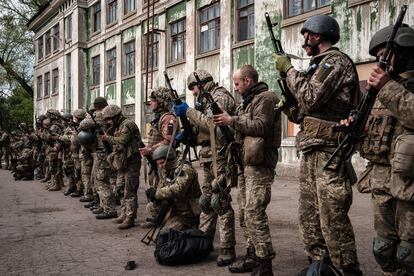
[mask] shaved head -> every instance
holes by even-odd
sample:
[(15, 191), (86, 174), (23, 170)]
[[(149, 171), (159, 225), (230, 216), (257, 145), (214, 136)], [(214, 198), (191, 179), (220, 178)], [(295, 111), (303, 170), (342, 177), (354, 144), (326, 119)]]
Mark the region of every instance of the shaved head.
[(245, 78), (249, 78), (254, 81), (253, 82), (254, 84), (258, 83), (259, 76), (257, 70), (251, 65), (244, 65), (235, 72), (235, 76), (237, 74), (238, 77), (243, 79)]

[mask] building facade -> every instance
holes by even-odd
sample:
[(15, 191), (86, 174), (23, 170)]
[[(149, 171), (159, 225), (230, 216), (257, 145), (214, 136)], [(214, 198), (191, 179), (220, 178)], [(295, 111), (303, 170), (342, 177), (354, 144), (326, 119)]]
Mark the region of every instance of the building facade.
[[(395, 22), (401, 4), (409, 4), (405, 22), (412, 26), (414, 22), (414, 0), (228, 0), (168, 0), (51, 0), (30, 20), (29, 27), (35, 34), (36, 57), (35, 74), (35, 112), (41, 114), (51, 107), (68, 113), (74, 109), (88, 107), (96, 96), (105, 96), (109, 102), (122, 106), (124, 114), (136, 121), (144, 133), (150, 118), (147, 102), (150, 88), (165, 85), (163, 72), (167, 71), (173, 79), (172, 84), (177, 91), (190, 105), (194, 103), (194, 99), (186, 87), (186, 79), (189, 73), (196, 69), (206, 69), (223, 86), (232, 91), (232, 73), (243, 64), (252, 64), (257, 68), (262, 80), (268, 83), (271, 89), (278, 93), (277, 76), (271, 56), (274, 50), (263, 13), (268, 12), (274, 22), (279, 22), (274, 29), (276, 36), (281, 38), (282, 45), (287, 53), (303, 56), (303, 39), (299, 32), (303, 22), (312, 15), (327, 14), (336, 18), (341, 27), (341, 39), (337, 46), (345, 52), (356, 62), (362, 88), (375, 61), (368, 54), (369, 40), (376, 31)], [(296, 165), (297, 159), (294, 144), (294, 138), (299, 126), (289, 123), (284, 117), (281, 163)], [(306, 69), (308, 60), (293, 60), (294, 67)]]

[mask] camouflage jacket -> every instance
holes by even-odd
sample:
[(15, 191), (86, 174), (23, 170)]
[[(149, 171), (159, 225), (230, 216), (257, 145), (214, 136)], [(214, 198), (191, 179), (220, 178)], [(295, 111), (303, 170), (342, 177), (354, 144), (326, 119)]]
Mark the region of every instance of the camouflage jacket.
[(177, 118), (173, 113), (169, 112), (164, 112), (160, 114), (156, 114), (156, 119), (151, 122), (151, 128), (148, 134), (148, 145), (154, 150), (161, 145), (168, 145), (171, 139), (172, 131), (168, 129), (168, 126), (171, 122), (178, 132), (178, 122)]
[(176, 179), (174, 183), (168, 183), (165, 177), (161, 178), (159, 183), (157, 187), (155, 198), (159, 201), (169, 201), (172, 205), (172, 209), (175, 214), (179, 214), (185, 216), (190, 215), (194, 215), (194, 207), (197, 206), (198, 200), (201, 194), (201, 192), (198, 180), (198, 176), (197, 172), (191, 165), (186, 163), (183, 168), (180, 174)]
[[(304, 118), (308, 116), (328, 121), (339, 122), (340, 119), (347, 118), (350, 112), (358, 104), (359, 98), (359, 81), (355, 66), (350, 58), (335, 48), (333, 48), (311, 59), (310, 65), (316, 64), (316, 69), (309, 72), (301, 72), (294, 69), (289, 71), (287, 77), (287, 83), (294, 96), (298, 102), (300, 117)], [(335, 146), (337, 143), (329, 142), (325, 139), (316, 137), (309, 137), (306, 131), (301, 124), (301, 131), (297, 136), (297, 146), (300, 151), (310, 147), (323, 145), (330, 146)]]
[[(232, 117), (232, 126), (236, 132), (236, 139), (243, 147), (243, 154), (245, 165), (253, 165), (271, 168), (275, 168), (278, 157), (278, 149), (281, 143), (281, 114), (274, 109), (279, 100), (275, 93), (268, 91), (268, 87), (266, 83), (260, 82), (253, 87), (243, 97), (243, 101), (236, 111), (237, 115)], [(256, 160), (257, 162), (249, 161), (248, 156), (261, 156), (260, 160)]]
[[(207, 104), (203, 104), (200, 111), (192, 108), (187, 109), (187, 115), (191, 123), (196, 129), (197, 137), (197, 141), (200, 146), (201, 144), (200, 157), (200, 163), (211, 162), (210, 135), (210, 127), (214, 125), (212, 118), (212, 113), (210, 109)], [(236, 105), (235, 101), (233, 97), (224, 87), (214, 86), (210, 92), (212, 96), (214, 101), (218, 103), (219, 107), (226, 111), (229, 115), (233, 115), (236, 109)], [(223, 145), (223, 141), (219, 140), (216, 134), (216, 149), (219, 150)]]

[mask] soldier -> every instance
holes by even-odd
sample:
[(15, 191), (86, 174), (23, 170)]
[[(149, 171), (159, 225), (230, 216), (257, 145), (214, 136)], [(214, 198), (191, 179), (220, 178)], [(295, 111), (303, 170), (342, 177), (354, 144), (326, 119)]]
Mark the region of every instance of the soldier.
[[(154, 119), (150, 122), (151, 128), (148, 133), (148, 142), (146, 146), (140, 149), (140, 153), (144, 156), (151, 156), (156, 148), (162, 145), (169, 145), (171, 138), (173, 128), (178, 129), (178, 122), (176, 116), (172, 112), (172, 97), (170, 91), (164, 87), (158, 87), (151, 92), (150, 99), (150, 107), (154, 114)], [(156, 168), (151, 168), (151, 173), (149, 176), (149, 186), (156, 188), (158, 181), (158, 176), (156, 172)], [(147, 228), (152, 226), (154, 218), (148, 218), (146, 222), (142, 223), (140, 227)]]
[(304, 23), (301, 33), (305, 40), (303, 47), (307, 55), (312, 57), (309, 68), (316, 68), (305, 73), (294, 69), (288, 57), (275, 54), (276, 68), (281, 72), (287, 73), (287, 84), (298, 103), (300, 117), (304, 118), (300, 126), (301, 130), (296, 137), (296, 148), (303, 153), (300, 168), (299, 221), (302, 239), (307, 253), (314, 261), (318, 261), (329, 255), (332, 263), (346, 275), (361, 275), (356, 249), (353, 229), (348, 214), (352, 201), (352, 187), (344, 165), (337, 171), (325, 171), (323, 167), (338, 144), (338, 134), (331, 131), (331, 126), (348, 115), (351, 109), (355, 108), (359, 97), (359, 82), (355, 66), (350, 58), (333, 46), (340, 38), (339, 24), (331, 17), (324, 15), (319, 15), (310, 18)]
[(116, 105), (108, 105), (102, 112), (104, 118), (109, 124), (111, 129), (115, 129), (113, 135), (104, 134), (100, 136), (102, 140), (112, 145), (113, 151), (108, 158), (111, 167), (125, 178), (125, 183), (124, 196), (121, 205), (121, 211), (118, 217), (112, 221), (119, 224), (117, 229), (127, 229), (134, 226), (134, 221), (136, 217), (138, 205), (137, 194), (137, 190), (139, 186), (139, 179), (141, 163), (141, 156), (138, 150), (138, 145), (141, 141), (141, 137), (139, 129), (135, 122), (125, 118), (120, 107)]
[(266, 209), (271, 197), (271, 187), (275, 174), (275, 169), (278, 157), (278, 151), (281, 141), (281, 130), (280, 113), (274, 110), (279, 101), (275, 94), (269, 91), (266, 83), (258, 81), (258, 72), (250, 65), (245, 65), (236, 71), (233, 76), (234, 89), (243, 99), (242, 104), (237, 108), (235, 116), (230, 116), (226, 111), (219, 115), (214, 115), (214, 123), (218, 126), (230, 126), (236, 131), (236, 139), (243, 148), (243, 158), (245, 166), (242, 179), (238, 184), (240, 223), (247, 241), (247, 254), (240, 261), (229, 266), (229, 271), (238, 273), (252, 271), (252, 275), (273, 275), (272, 268), (272, 259), (276, 256), (272, 245)]
[(18, 150), (18, 155), (16, 159), (16, 165), (13, 176), (14, 176), (15, 180), (33, 180), (34, 166), (33, 154), (33, 150), (29, 139), (24, 139), (20, 141), (18, 141), (19, 145), (15, 145), (15, 149)]
[(153, 152), (152, 156), (158, 167), (161, 177), (157, 188), (151, 187), (146, 190), (146, 195), (151, 202), (146, 206), (149, 213), (155, 216), (159, 213), (159, 209), (162, 205), (169, 210), (164, 222), (166, 227), (178, 230), (184, 230), (198, 226), (198, 220), (200, 212), (198, 206), (198, 199), (201, 193), (198, 181), (198, 175), (196, 170), (192, 167), (190, 163), (179, 164), (175, 150), (166, 145), (161, 145)]
[[(393, 57), (386, 72), (377, 66), (372, 72), (368, 80), (369, 85), (379, 91), (375, 102), (365, 127), (366, 135), (359, 149), (361, 156), (369, 160), (369, 164), (358, 182), (358, 189), (363, 192), (371, 192), (374, 212), (374, 227), (377, 234), (373, 241), (373, 251), (376, 261), (381, 267), (385, 275), (414, 275), (414, 184), (414, 176), (413, 172), (414, 164), (414, 115), (414, 59), (412, 53), (414, 49), (414, 30), (405, 24), (397, 32), (391, 52)], [(378, 31), (371, 40), (368, 52), (379, 60), (384, 52), (385, 45), (391, 34), (394, 26), (389, 26)], [(343, 125), (350, 122), (342, 121)]]
[[(229, 194), (224, 195), (220, 194), (223, 190), (227, 190), (226, 175), (226, 166), (227, 164), (226, 151), (219, 151), (225, 144), (216, 133), (212, 117), (212, 112), (208, 107), (208, 103), (199, 90), (196, 80), (192, 72), (187, 79), (187, 83), (188, 87), (197, 98), (197, 109), (189, 108), (186, 102), (178, 106), (174, 106), (174, 110), (177, 116), (186, 115), (197, 130), (197, 142), (201, 147), (200, 154), (200, 163), (202, 164), (204, 172), (204, 180), (202, 186), (202, 195), (200, 198), (200, 204), (202, 211), (200, 218), (200, 229), (208, 236), (214, 238), (216, 228), (217, 220), (219, 220), (220, 243), (221, 249), (217, 261), (217, 266), (225, 266), (231, 264), (235, 258), (235, 222), (234, 211), (231, 205), (231, 198)], [(196, 72), (200, 78), (204, 89), (209, 93), (222, 109), (233, 115), (236, 108), (235, 100), (231, 94), (223, 87), (215, 83), (211, 74), (204, 70), (197, 70)], [(211, 205), (213, 194), (215, 199), (214, 202), (220, 202), (216, 199), (220, 198), (221, 203), (219, 207), (214, 210)], [(218, 157), (213, 161), (212, 144), (214, 141), (216, 150), (213, 154)], [(215, 188), (213, 192), (212, 183), (214, 182), (222, 186), (222, 189)], [(217, 172), (213, 171), (217, 164)], [(212, 135), (216, 139), (210, 139)]]
[[(62, 157), (62, 169), (67, 188), (63, 195), (67, 196), (70, 195), (76, 191), (76, 187), (75, 168), (74, 160), (71, 142), (72, 134), (72, 128), (69, 123), (73, 121), (73, 115), (69, 113), (64, 113), (63, 115), (65, 127), (63, 134), (60, 136), (58, 136), (58, 139), (60, 147), (60, 153)], [(75, 153), (77, 149), (76, 147)]]
[(0, 135), (0, 170), (2, 167), (2, 158), (4, 155), (5, 167), (6, 169), (10, 169), (10, 156), (9, 158), (10, 153), (9, 152), (10, 138), (6, 130), (1, 130)]

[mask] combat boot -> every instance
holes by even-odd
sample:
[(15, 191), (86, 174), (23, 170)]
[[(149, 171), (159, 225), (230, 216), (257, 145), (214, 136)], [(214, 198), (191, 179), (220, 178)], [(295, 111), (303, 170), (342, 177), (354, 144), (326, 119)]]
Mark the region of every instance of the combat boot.
[(75, 189), (77, 188), (74, 187), (70, 188), (65, 192), (64, 193), (65, 196), (67, 196), (71, 194), (77, 190)]
[(112, 222), (116, 224), (120, 224), (123, 223), (126, 217), (125, 214), (121, 214), (121, 215), (114, 219), (112, 219)]
[(118, 214), (114, 213), (103, 212), (99, 214), (96, 217), (96, 219), (108, 219), (115, 218), (118, 216), (116, 215)]
[(251, 272), (256, 265), (258, 264), (255, 258), (254, 248), (248, 247), (247, 250), (246, 255), (241, 258), (242, 259), (237, 262), (235, 262), (228, 266), (230, 272), (235, 273), (242, 273)]
[(94, 214), (99, 214), (103, 213), (104, 210), (102, 210), (104, 209), (99, 207), (95, 209), (91, 212)]
[(48, 181), (49, 179), (50, 181), (50, 177), (47, 177), (46, 175), (46, 177), (40, 180), (40, 182), (44, 183)]
[(254, 276), (273, 276), (272, 265), (272, 260), (270, 259), (261, 259), (257, 258), (257, 265), (254, 267), (251, 275)]
[(118, 225), (118, 229), (122, 230), (130, 228), (134, 226), (135, 225), (134, 223), (134, 219), (129, 217), (125, 219), (122, 223), (123, 224)]
[(90, 208), (95, 205), (95, 202), (91, 201), (86, 204), (84, 204), (85, 209), (86, 208)]
[(220, 266), (226, 266), (234, 262), (236, 256), (235, 253), (235, 248), (233, 247), (229, 248), (221, 248), (221, 252), (217, 259), (217, 265)]
[(89, 202), (93, 201), (93, 198), (89, 197), (85, 195), (83, 196), (81, 196), (79, 200), (81, 202)]
[(81, 197), (82, 195), (82, 191), (76, 190), (71, 194), (71, 197)]

